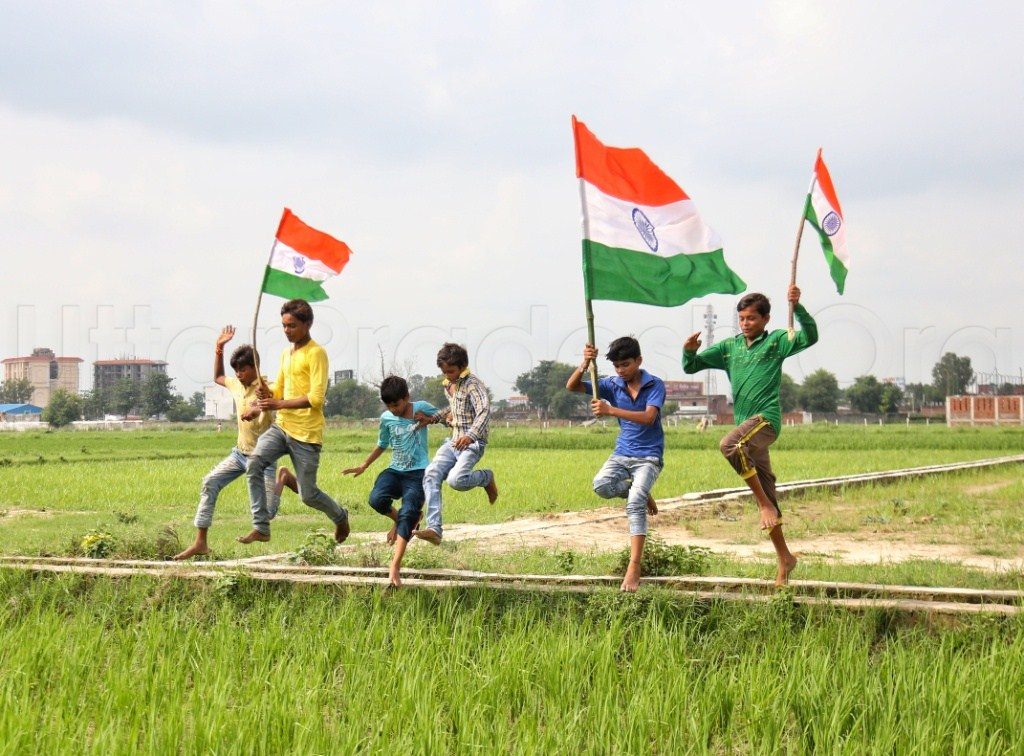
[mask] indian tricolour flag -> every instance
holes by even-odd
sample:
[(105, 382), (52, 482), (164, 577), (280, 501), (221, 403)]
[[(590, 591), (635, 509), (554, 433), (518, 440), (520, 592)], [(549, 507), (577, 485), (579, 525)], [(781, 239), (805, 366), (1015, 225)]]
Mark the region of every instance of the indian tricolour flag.
[(839, 294), (843, 293), (850, 260), (846, 244), (845, 227), (843, 215), (830, 175), (819, 150), (815, 164), (811, 191), (806, 202), (805, 217), (818, 233), (831, 276), (835, 283)]
[(307, 225), (285, 207), (276, 235), (269, 262), (266, 269), (262, 287), (262, 292), (290, 299), (300, 298), (311, 302), (324, 300), (329, 297), (321, 285), (323, 281), (340, 273), (349, 259), (351, 251), (345, 243)]
[(583, 268), (586, 299), (625, 301), (671, 307), (710, 293), (740, 293), (747, 286), (725, 263), (721, 240), (715, 231), (704, 223), (690, 197), (640, 149), (607, 147), (581, 122), (572, 117), (583, 214)]

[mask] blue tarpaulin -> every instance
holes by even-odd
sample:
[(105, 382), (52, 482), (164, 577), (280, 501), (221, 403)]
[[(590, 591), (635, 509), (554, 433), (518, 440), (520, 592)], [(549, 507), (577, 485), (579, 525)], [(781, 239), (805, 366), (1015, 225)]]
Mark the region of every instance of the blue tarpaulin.
[(31, 404), (0, 404), (0, 414), (11, 415), (41, 414), (43, 410), (39, 407)]

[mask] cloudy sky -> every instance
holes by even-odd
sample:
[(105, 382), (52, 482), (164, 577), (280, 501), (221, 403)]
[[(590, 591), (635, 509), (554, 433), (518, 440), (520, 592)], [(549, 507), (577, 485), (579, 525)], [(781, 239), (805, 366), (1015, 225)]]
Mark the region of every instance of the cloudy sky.
[[(584, 339), (579, 206), (569, 125), (574, 112), (608, 145), (639, 145), (684, 188), (725, 241), (726, 259), (751, 288), (773, 296), (782, 326), (789, 260), (815, 151), (822, 145), (844, 208), (853, 263), (844, 297), (836, 295), (814, 236), (805, 235), (799, 275), (806, 305), (821, 323), (821, 343), (786, 366), (795, 378), (824, 366), (846, 383), (861, 374), (929, 381), (931, 366), (945, 350), (968, 355), (977, 369), (1017, 375), (1024, 360), (1024, 331), (1017, 305), (1024, 278), (1017, 227), (1024, 212), (1024, 4), (761, 2), (697, 3), (208, 3), (178, 1), (129, 10), (125, 3), (3, 2), (5, 42), (0, 48), (0, 225), (6, 249), (0, 315), (0, 356), (23, 354), (40, 345), (90, 361), (127, 354), (167, 360), (178, 389), (187, 393), (208, 382), (213, 338), (223, 323), (250, 329), (259, 282), (282, 207), (351, 244), (355, 255), (318, 310), (313, 336), (327, 347), (333, 367), (379, 378), (380, 364), (432, 374), (435, 349), (446, 338), (465, 342), (477, 371), (504, 397), (519, 374), (541, 359), (577, 360)], [(733, 298), (714, 296), (674, 309), (596, 302), (599, 343), (628, 332), (640, 336), (648, 367), (665, 378), (680, 379), (679, 346), (711, 303), (718, 314), (717, 338), (731, 335)], [(284, 344), (276, 322), (280, 300), (270, 298), (261, 313), (258, 342), (265, 356)]]

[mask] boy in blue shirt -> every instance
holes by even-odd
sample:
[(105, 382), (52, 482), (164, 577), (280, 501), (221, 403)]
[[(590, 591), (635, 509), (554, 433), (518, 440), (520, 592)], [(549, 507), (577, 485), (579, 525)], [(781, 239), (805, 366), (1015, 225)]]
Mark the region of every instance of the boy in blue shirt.
[[(403, 378), (391, 375), (385, 378), (380, 387), (380, 397), (388, 409), (380, 415), (380, 430), (377, 444), (361, 466), (344, 469), (342, 474), (360, 475), (390, 447), (392, 451), (391, 464), (377, 476), (368, 503), (376, 511), (395, 522), (386, 536), (387, 543), (396, 543), (389, 576), (390, 586), (397, 588), (401, 586), (399, 574), (401, 563), (413, 530), (420, 518), (425, 498), (423, 484), (424, 471), (428, 464), (426, 420), (439, 411), (426, 401), (411, 401), (407, 383)], [(391, 503), (399, 498), (403, 502), (398, 511)]]
[[(641, 368), (642, 358), (639, 343), (633, 337), (621, 337), (610, 344), (606, 356), (613, 364), (617, 376), (603, 378), (598, 381), (599, 399), (590, 401), (595, 417), (611, 416), (618, 419), (620, 429), (614, 451), (595, 477), (593, 483), (594, 491), (603, 498), (626, 498), (630, 535), (630, 561), (621, 586), (622, 591), (633, 592), (637, 590), (641, 575), (640, 565), (647, 532), (647, 514), (657, 514), (657, 508), (650, 491), (663, 468), (664, 438), (660, 413), (665, 400), (664, 382)], [(595, 347), (588, 343), (584, 349), (584, 360), (567, 381), (566, 388), (570, 391), (591, 393), (593, 384), (581, 378), (598, 355)]]

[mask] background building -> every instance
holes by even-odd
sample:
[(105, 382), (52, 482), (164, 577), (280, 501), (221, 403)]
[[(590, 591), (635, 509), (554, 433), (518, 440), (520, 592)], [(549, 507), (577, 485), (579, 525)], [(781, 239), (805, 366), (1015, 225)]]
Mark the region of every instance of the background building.
[(105, 391), (111, 388), (124, 378), (128, 378), (140, 386), (153, 373), (166, 373), (167, 362), (144, 359), (115, 359), (113, 360), (99, 360), (94, 363), (94, 391)]
[(35, 348), (30, 356), (3, 359), (4, 371), (4, 380), (13, 380), (28, 379), (34, 389), (29, 403), (43, 408), (49, 404), (51, 394), (58, 388), (62, 388), (73, 394), (79, 393), (79, 365), (83, 360), (77, 357), (57, 357), (50, 348)]

